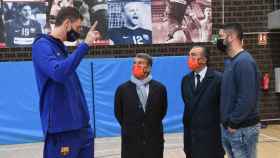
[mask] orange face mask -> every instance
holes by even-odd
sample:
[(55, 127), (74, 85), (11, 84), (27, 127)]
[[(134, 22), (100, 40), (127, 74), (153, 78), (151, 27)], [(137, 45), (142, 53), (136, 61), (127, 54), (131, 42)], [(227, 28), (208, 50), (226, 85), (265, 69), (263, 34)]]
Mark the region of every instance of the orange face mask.
[(189, 68), (193, 71), (199, 68), (200, 66), (199, 61), (198, 63), (198, 59), (196, 59), (189, 57), (188, 61), (187, 65), (188, 63)]
[(133, 65), (132, 72), (135, 77), (140, 78), (144, 77), (145, 75), (143, 67), (142, 67), (138, 65)]

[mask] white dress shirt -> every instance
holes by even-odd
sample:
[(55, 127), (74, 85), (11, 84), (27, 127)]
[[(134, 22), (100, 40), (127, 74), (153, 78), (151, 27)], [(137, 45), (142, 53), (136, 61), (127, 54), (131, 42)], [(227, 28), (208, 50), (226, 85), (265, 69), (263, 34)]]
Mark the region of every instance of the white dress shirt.
[(196, 75), (199, 74), (200, 76), (200, 82), (201, 84), (206, 74), (207, 70), (207, 66), (205, 66), (199, 73), (195, 72), (194, 71), (195, 79), (195, 88), (197, 85), (197, 80)]

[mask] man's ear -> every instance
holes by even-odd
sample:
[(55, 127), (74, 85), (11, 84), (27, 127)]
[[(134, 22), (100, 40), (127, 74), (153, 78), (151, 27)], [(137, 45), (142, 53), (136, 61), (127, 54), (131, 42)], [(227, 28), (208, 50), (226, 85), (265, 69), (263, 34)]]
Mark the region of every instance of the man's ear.
[(231, 42), (235, 39), (237, 38), (237, 34), (233, 33), (232, 33), (228, 35), (227, 38), (228, 41)]
[(70, 19), (66, 19), (65, 21), (64, 19), (63, 25), (66, 29), (68, 31), (72, 30), (71, 29), (71, 23)]
[(200, 57), (198, 62), (202, 64), (206, 64), (207, 63), (207, 59), (205, 57), (201, 57), (201, 59)]

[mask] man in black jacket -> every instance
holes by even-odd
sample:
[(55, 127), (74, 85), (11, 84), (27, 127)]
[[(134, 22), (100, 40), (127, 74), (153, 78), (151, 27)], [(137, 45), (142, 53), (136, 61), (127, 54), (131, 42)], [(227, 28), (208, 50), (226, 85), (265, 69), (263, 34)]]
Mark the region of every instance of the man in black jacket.
[(184, 127), (184, 150), (187, 158), (224, 158), (224, 151), (222, 147), (221, 138), (220, 125), (219, 120), (219, 105), (221, 77), (220, 73), (211, 69), (206, 66), (209, 60), (209, 53), (207, 48), (200, 46), (195, 46), (190, 50), (189, 55), (189, 59), (188, 63), (189, 67), (192, 71), (183, 78), (181, 86), (182, 92), (182, 96), (185, 106), (183, 121)]
[(167, 109), (167, 94), (165, 86), (157, 81), (153, 80), (151, 75), (152, 59), (148, 54), (138, 53), (134, 59), (132, 71), (132, 75), (130, 80), (120, 85), (117, 89), (115, 96), (115, 115), (121, 127), (122, 145), (121, 158), (163, 158), (164, 143), (163, 132), (163, 126), (162, 121), (166, 113)]

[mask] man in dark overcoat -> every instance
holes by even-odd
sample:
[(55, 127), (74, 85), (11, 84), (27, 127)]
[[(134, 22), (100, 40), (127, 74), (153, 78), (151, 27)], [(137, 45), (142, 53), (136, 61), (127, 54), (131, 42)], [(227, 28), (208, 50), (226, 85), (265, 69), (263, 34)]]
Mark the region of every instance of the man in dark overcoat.
[(115, 115), (121, 127), (121, 137), (122, 141), (121, 148), (121, 158), (163, 158), (164, 145), (163, 128), (162, 122), (167, 110), (167, 94), (165, 86), (159, 82), (152, 79), (151, 73), (152, 59), (148, 54), (138, 53), (134, 59), (131, 78), (130, 80), (120, 85), (117, 89), (115, 95)]
[(207, 65), (209, 58), (209, 52), (207, 48), (200, 46), (195, 46), (190, 50), (189, 55), (188, 65), (192, 72), (188, 74), (183, 78), (181, 86), (182, 93), (182, 97), (185, 104), (185, 108), (183, 117), (184, 131), (184, 151), (187, 158), (224, 158), (224, 151), (222, 147), (221, 140), (221, 136), (219, 120), (220, 120), (219, 113), (219, 105), (220, 93), (221, 77), (222, 77), (220, 73), (211, 69)]

